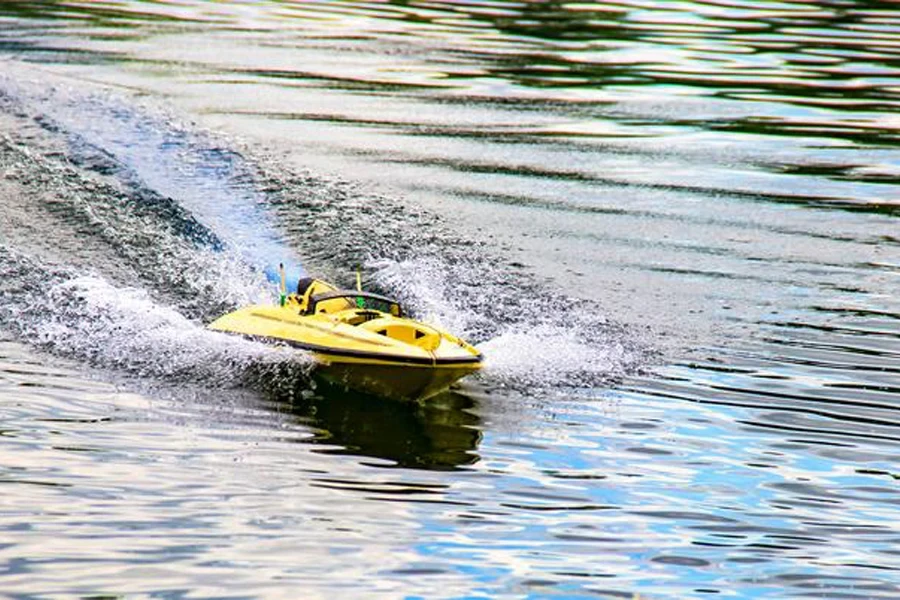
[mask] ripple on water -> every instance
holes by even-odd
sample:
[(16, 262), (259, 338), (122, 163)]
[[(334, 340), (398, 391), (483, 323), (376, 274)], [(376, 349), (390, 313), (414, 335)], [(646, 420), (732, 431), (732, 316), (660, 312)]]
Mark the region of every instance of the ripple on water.
[[(7, 337), (0, 349), (0, 526), (9, 542), (0, 546), (2, 588), (23, 595), (294, 596), (299, 588), (320, 595), (699, 597), (705, 596), (897, 598), (897, 397), (896, 206), (897, 11), (892, 5), (729, 2), (672, 4), (436, 3), (403, 5), (244, 3), (8, 4), (0, 45), (48, 68), (5, 61), (3, 108), (3, 191), (39, 181), (42, 194), (7, 194), (0, 220), (0, 313)], [(261, 285), (244, 252), (221, 265), (196, 248), (266, 247), (283, 241), (324, 274), (347, 280), (361, 263), (372, 286), (395, 291), (417, 312), (472, 336), (492, 359), (482, 378), (432, 407), (397, 407), (315, 392), (295, 399), (277, 385), (244, 389), (207, 366), (213, 360), (240, 371), (263, 350), (205, 335), (197, 323)], [(132, 99), (76, 92), (90, 77), (165, 96), (213, 126), (270, 143), (292, 159), (262, 158), (260, 167), (164, 118), (144, 118)], [(670, 337), (678, 351), (670, 364), (610, 389), (610, 382), (635, 375)], [(7, 340), (9, 336), (55, 351), (39, 357)], [(135, 199), (154, 200), (154, 209), (130, 210)], [(68, 88), (52, 78), (54, 70), (75, 78)], [(86, 360), (105, 370), (88, 382)], [(235, 209), (250, 209), (248, 219), (226, 218)], [(61, 306), (42, 312), (44, 295)], [(370, 181), (388, 193), (361, 190)]]

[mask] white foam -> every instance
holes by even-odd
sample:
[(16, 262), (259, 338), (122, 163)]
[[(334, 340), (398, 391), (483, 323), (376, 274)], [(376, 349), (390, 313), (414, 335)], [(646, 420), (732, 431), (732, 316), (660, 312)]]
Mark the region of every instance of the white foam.
[(447, 265), (435, 259), (425, 258), (399, 261), (387, 260), (367, 261), (366, 266), (375, 270), (374, 276), (379, 285), (394, 292), (404, 301), (413, 305), (421, 320), (450, 331), (457, 335), (466, 336), (476, 330), (481, 317), (467, 309), (465, 298), (448, 290)]
[[(213, 298), (233, 306), (274, 302), (277, 297), (277, 287), (266, 280), (264, 273), (252, 271), (245, 261), (232, 252), (222, 252), (209, 249), (199, 249), (190, 255), (191, 264), (187, 266), (194, 271), (194, 276), (188, 278), (199, 297), (206, 298)], [(181, 268), (186, 268), (182, 263)]]
[(97, 276), (80, 276), (51, 286), (41, 300), (41, 305), (27, 308), (29, 323), (24, 324), (24, 336), (53, 351), (88, 360), (95, 364), (122, 369), (145, 376), (186, 378), (228, 384), (240, 381), (250, 369), (265, 365), (292, 363), (303, 369), (311, 365), (311, 357), (306, 353), (282, 347), (274, 347), (206, 329), (200, 324), (188, 319), (174, 309), (155, 302), (146, 291), (133, 288), (118, 288)]
[[(491, 338), (476, 345), (486, 358), (482, 377), (485, 381), (524, 391), (543, 393), (549, 389), (591, 387), (604, 384), (621, 377), (641, 362), (640, 352), (625, 338), (622, 330), (609, 327), (609, 321), (602, 315), (572, 311), (546, 311), (540, 306), (533, 306), (520, 296), (508, 296), (519, 290), (485, 276), (474, 278), (486, 282), (484, 286), (472, 285), (470, 273), (453, 272), (453, 280), (463, 279), (463, 283), (457, 291), (448, 286), (451, 266), (435, 258), (418, 258), (402, 261), (372, 261), (367, 265), (376, 269), (375, 278), (379, 284), (398, 293), (404, 301), (412, 304), (424, 321), (438, 325), (464, 338), (487, 333)], [(505, 313), (495, 311), (498, 306), (508, 311), (509, 321), (501, 321)], [(494, 312), (482, 314), (486, 309)]]
[(484, 376), (489, 380), (493, 380), (512, 387), (535, 388), (586, 387), (621, 376), (627, 366), (633, 363), (635, 358), (623, 345), (611, 339), (599, 340), (595, 343), (588, 343), (578, 337), (572, 329), (550, 324), (540, 324), (526, 331), (517, 328), (509, 330), (477, 346), (485, 357)]

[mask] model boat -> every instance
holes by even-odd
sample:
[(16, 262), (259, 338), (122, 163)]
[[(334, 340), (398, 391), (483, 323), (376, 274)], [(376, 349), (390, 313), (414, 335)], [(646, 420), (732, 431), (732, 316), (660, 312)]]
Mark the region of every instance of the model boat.
[(423, 400), (443, 391), (459, 379), (481, 369), (483, 356), (471, 345), (441, 328), (406, 317), (400, 303), (383, 295), (362, 291), (358, 277), (356, 290), (339, 289), (321, 280), (306, 278), (300, 279), (295, 293), (285, 294), (283, 275), (280, 303), (269, 305), (251, 305), (224, 315), (208, 326), (212, 329), (303, 349), (312, 353), (316, 361), (315, 373), (333, 384), (376, 396), (407, 400)]

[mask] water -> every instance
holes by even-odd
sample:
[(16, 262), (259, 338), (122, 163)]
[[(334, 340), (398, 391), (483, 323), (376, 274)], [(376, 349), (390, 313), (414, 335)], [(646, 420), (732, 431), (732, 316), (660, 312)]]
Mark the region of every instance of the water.
[[(0, 8), (0, 514), (0, 597), (296, 598), (305, 597), (897, 598), (900, 594), (898, 399), (900, 395), (900, 148), (900, 9), (885, 2), (448, 3), (5, 2)], [(274, 297), (263, 270), (279, 262), (349, 284), (362, 265), (366, 286), (398, 296), (418, 315), (466, 335), (487, 354), (486, 372), (423, 407), (324, 394), (308, 378), (309, 357), (207, 332), (202, 326), (229, 308)]]

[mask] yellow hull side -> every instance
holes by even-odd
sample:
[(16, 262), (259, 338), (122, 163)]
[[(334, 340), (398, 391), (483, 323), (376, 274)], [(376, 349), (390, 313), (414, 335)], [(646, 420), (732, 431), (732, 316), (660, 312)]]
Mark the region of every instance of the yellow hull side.
[[(422, 400), (439, 393), (461, 378), (481, 369), (481, 356), (475, 349), (448, 333), (432, 328), (440, 334), (440, 344), (432, 351), (342, 321), (333, 314), (301, 315), (293, 304), (282, 306), (259, 305), (246, 307), (223, 316), (209, 325), (210, 329), (247, 336), (269, 342), (283, 343), (311, 351), (319, 363), (315, 371), (330, 383), (372, 395), (405, 400)], [(386, 315), (379, 320), (388, 328), (416, 322), (403, 318)]]
[(408, 401), (418, 401), (425, 400), (445, 390), (458, 380), (480, 369), (480, 362), (467, 365), (439, 365), (435, 366), (381, 363), (367, 360), (349, 359), (342, 358), (337, 359), (316, 356), (321, 361), (315, 372), (332, 384), (376, 396)]

